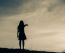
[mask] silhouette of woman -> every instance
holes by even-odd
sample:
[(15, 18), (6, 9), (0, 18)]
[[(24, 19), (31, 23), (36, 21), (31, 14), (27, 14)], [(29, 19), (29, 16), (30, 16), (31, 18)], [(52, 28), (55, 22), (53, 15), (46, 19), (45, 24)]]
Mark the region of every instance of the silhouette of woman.
[(24, 24), (23, 20), (21, 20), (18, 26), (17, 31), (17, 35), (19, 42), (19, 46), (21, 50), (21, 42), (22, 40), (23, 51), (24, 49), (24, 43), (25, 45), (24, 40), (26, 40), (26, 36), (24, 31), (24, 27), (27, 26), (28, 26), (28, 24)]

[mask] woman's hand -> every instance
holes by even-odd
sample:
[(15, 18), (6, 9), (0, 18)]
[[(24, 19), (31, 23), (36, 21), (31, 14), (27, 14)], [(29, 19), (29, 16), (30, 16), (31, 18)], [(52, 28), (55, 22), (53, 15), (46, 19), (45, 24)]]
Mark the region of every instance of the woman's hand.
[(25, 24), (25, 26), (28, 26), (28, 24)]

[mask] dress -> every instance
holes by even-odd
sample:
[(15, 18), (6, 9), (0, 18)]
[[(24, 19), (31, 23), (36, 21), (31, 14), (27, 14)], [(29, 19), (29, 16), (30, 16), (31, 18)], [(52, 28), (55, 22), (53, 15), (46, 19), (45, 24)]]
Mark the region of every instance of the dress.
[(24, 25), (20, 25), (18, 26), (19, 38), (17, 39), (22, 40), (26, 40), (26, 37), (24, 29)]
[(25, 33), (19, 33), (19, 40), (26, 40), (26, 36)]

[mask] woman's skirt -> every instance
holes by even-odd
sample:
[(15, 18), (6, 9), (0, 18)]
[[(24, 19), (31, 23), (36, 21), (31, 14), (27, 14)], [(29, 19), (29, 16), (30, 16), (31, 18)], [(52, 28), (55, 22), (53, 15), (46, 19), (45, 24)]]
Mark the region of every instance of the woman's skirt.
[(19, 40), (26, 40), (26, 36), (25, 33), (19, 33)]

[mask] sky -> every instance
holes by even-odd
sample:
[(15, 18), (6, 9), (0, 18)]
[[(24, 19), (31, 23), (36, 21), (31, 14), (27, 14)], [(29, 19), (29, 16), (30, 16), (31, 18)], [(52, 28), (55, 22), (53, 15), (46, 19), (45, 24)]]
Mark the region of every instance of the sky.
[(60, 52), (65, 51), (65, 0), (0, 0), (0, 35), (1, 33), (0, 38), (0, 47), (3, 48), (19, 48), (17, 36), (17, 27), (19, 23), (20, 20), (23, 20), (25, 24), (29, 24), (28, 25), (25, 29), (25, 31), (27, 39), (25, 42), (25, 48), (28, 49), (32, 50), (47, 51), (53, 51)]

